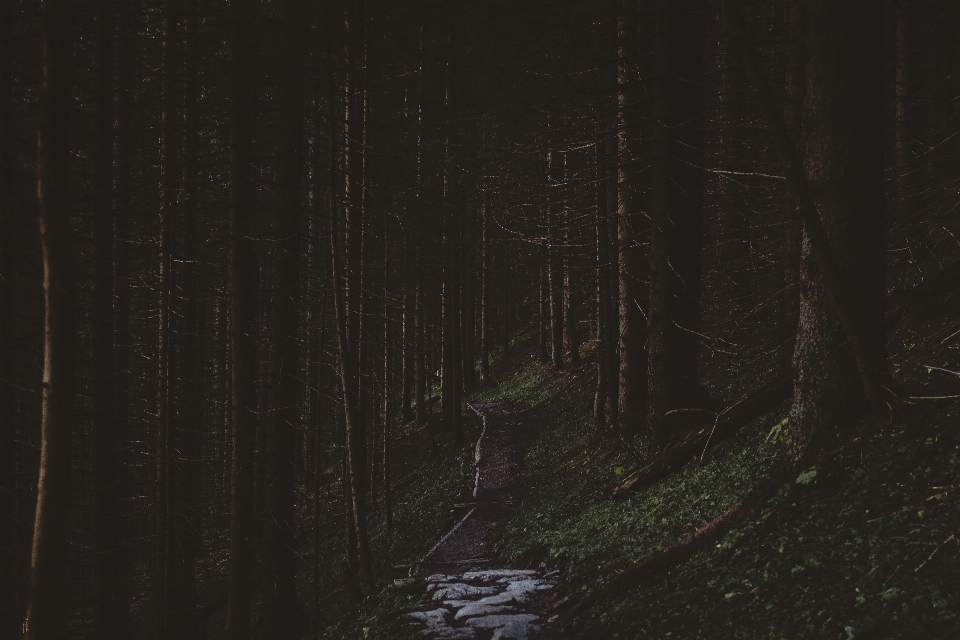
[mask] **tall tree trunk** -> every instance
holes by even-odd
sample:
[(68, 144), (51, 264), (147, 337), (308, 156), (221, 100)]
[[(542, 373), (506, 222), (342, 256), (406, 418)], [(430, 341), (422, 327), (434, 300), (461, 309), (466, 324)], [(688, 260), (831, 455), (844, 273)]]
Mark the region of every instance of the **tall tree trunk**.
[[(784, 265), (784, 289), (786, 293), (781, 297), (779, 322), (781, 335), (780, 367), (783, 372), (792, 368), (799, 318), (799, 273), (802, 226), (795, 205), (786, 208), (785, 242), (786, 246)], [(784, 115), (794, 143), (800, 142), (802, 129), (802, 107), (805, 89), (804, 59), (805, 55), (805, 12), (804, 3), (785, 0), (787, 25), (791, 47), (788, 59), (786, 76), (787, 108)]]
[(71, 429), (74, 394), (75, 297), (70, 236), (68, 180), (69, 164), (69, 125), (71, 90), (71, 70), (70, 3), (65, 0), (44, 0), (41, 7), (43, 24), (43, 63), (37, 168), (40, 235), (43, 259), (44, 323), (44, 356), (41, 409), (41, 452), (31, 560), (30, 588), (23, 628), (25, 640), (52, 640), (64, 634), (66, 537), (68, 515)]
[(331, 207), (331, 248), (334, 280), (340, 366), (344, 407), (347, 467), (349, 485), (348, 510), (352, 532), (348, 539), (355, 543), (358, 581), (369, 589), (374, 584), (368, 539), (366, 518), (367, 442), (361, 374), (364, 353), (362, 329), (364, 252), (363, 239), (363, 191), (364, 95), (362, 75), (365, 59), (363, 2), (355, 0), (348, 15), (346, 103), (345, 112), (345, 186), (346, 222), (344, 233), (346, 265), (344, 269), (340, 259), (337, 207)]
[(596, 214), (594, 229), (595, 233), (596, 315), (597, 371), (593, 411), (596, 430), (602, 429), (607, 423), (607, 413), (606, 409), (610, 387), (608, 378), (610, 351), (608, 347), (610, 324), (609, 309), (610, 305), (609, 274), (609, 259), (607, 249), (607, 213), (606, 190), (603, 178), (605, 157), (602, 124), (602, 120), (598, 120), (597, 129), (597, 141), (595, 146)]
[(256, 194), (255, 174), (252, 164), (252, 130), (254, 106), (253, 84), (248, 72), (254, 58), (250, 18), (251, 0), (235, 0), (231, 4), (230, 121), (231, 164), (230, 169), (230, 275), (231, 315), (230, 319), (232, 443), (230, 561), (229, 594), (225, 636), (226, 640), (246, 640), (250, 638), (252, 591), (254, 516), (253, 492), (256, 391), (256, 280), (258, 269), (252, 229)]
[[(562, 181), (562, 161), (559, 152), (552, 147), (547, 153), (548, 194), (547, 215), (548, 250), (547, 261), (547, 278), (550, 315), (550, 356), (555, 369), (561, 369), (563, 365), (563, 335), (564, 331), (563, 310), (563, 282), (561, 250), (558, 246), (562, 239), (559, 227), (560, 221), (560, 210), (563, 205), (559, 200), (559, 186)], [(507, 324), (506, 318), (509, 312), (508, 306), (504, 305), (504, 324)]]
[[(885, 358), (878, 358), (876, 323), (883, 324), (882, 295), (880, 299), (881, 311), (878, 318), (870, 304), (865, 308), (856, 306), (858, 296), (851, 295), (838, 258), (835, 254), (824, 215), (819, 210), (815, 193), (808, 175), (804, 157), (790, 137), (789, 130), (763, 72), (759, 56), (750, 39), (746, 24), (735, 0), (729, 0), (728, 9), (729, 24), (733, 27), (733, 37), (742, 51), (745, 67), (758, 99), (786, 175), (804, 230), (805, 243), (819, 271), (820, 292), (827, 300), (846, 339), (858, 372), (866, 401), (878, 424), (897, 418), (898, 408), (889, 402), (892, 383)], [(848, 117), (853, 111), (845, 112), (849, 102), (856, 102), (842, 92), (843, 81), (826, 71), (835, 58), (855, 58), (854, 54), (844, 49), (840, 41), (819, 42), (821, 56), (828, 52), (828, 62), (816, 61), (822, 67), (814, 71), (814, 54), (808, 54), (806, 107), (812, 102), (823, 101), (841, 111), (841, 116)], [(882, 129), (882, 118), (876, 128), (876, 111), (870, 111), (865, 120), (856, 115), (858, 127), (843, 134), (855, 136), (858, 145), (857, 152), (869, 146), (859, 138), (861, 127), (868, 126), (875, 137), (877, 129)], [(833, 95), (823, 97), (822, 89), (815, 99), (811, 97), (817, 73), (821, 76), (819, 81), (845, 97), (832, 105)], [(807, 3), (805, 32), (808, 51), (816, 39), (825, 36), (821, 32), (811, 35), (811, 5)], [(856, 185), (864, 173), (873, 174), (875, 161), (858, 166), (859, 171), (851, 174), (849, 180)], [(871, 91), (875, 88), (874, 67), (868, 65), (865, 74), (856, 76), (858, 83), (866, 83)], [(870, 228), (863, 246), (871, 246), (874, 236), (879, 235), (882, 247), (882, 230)], [(871, 43), (875, 36), (868, 27), (857, 36)], [(807, 125), (814, 119), (804, 116), (804, 143), (817, 137), (807, 135)], [(865, 268), (877, 267), (876, 256), (870, 255), (869, 265), (857, 264)], [(867, 11), (862, 6), (842, 8), (849, 12)], [(844, 33), (852, 27), (846, 23), (835, 27)], [(827, 168), (842, 173), (843, 169), (824, 163)], [(817, 118), (825, 122), (830, 119), (818, 113)], [(877, 53), (882, 51), (882, 42), (874, 47)], [(803, 329), (803, 307), (801, 303), (801, 334)], [(797, 455), (807, 447), (794, 447)], [(868, 290), (864, 295), (871, 299), (874, 293)], [(818, 18), (825, 10), (817, 6)], [(846, 184), (836, 180), (831, 186)], [(834, 36), (838, 40), (843, 39), (844, 34)], [(873, 197), (883, 197), (880, 190)], [(882, 20), (882, 13), (873, 18)], [(820, 30), (830, 31), (821, 25)]]
[(114, 95), (113, 80), (114, 6), (112, 0), (100, 0), (97, 9), (97, 33), (96, 140), (93, 183), (95, 216), (94, 239), (93, 320), (91, 324), (94, 415), (92, 469), (94, 516), (91, 544), (96, 560), (93, 568), (94, 598), (93, 625), (100, 637), (131, 638), (128, 592), (124, 584), (122, 548), (118, 489), (120, 460), (118, 455), (116, 418), (114, 408), (114, 277), (113, 144), (113, 105)]
[[(806, 8), (807, 89), (803, 104), (804, 169), (811, 194), (845, 284), (845, 298), (863, 331), (862, 339), (868, 367), (882, 375), (887, 371), (884, 331), (884, 243), (882, 213), (884, 206), (883, 6), (870, 3), (826, 3), (807, 1)], [(827, 290), (823, 266), (811, 241), (810, 227), (805, 224), (800, 267), (800, 325), (795, 363), (795, 382), (788, 445), (796, 458), (813, 443), (823, 444), (840, 435), (834, 431), (868, 409), (868, 405), (854, 356)]]
[(300, 428), (300, 321), (301, 176), (303, 160), (304, 114), (304, 90), (303, 71), (305, 40), (306, 8), (302, 0), (287, 0), (279, 6), (283, 37), (277, 70), (281, 125), (276, 153), (277, 189), (276, 233), (277, 265), (272, 337), (276, 386), (272, 392), (273, 404), (267, 446), (267, 481), (264, 530), (263, 571), (263, 625), (273, 637), (283, 640), (290, 637), (304, 625), (304, 614), (297, 600), (295, 577), (296, 562), (294, 521), (296, 436)]
[(618, 53), (617, 166), (617, 250), (618, 254), (619, 322), (618, 428), (626, 436), (635, 436), (642, 431), (646, 410), (647, 367), (645, 346), (647, 329), (644, 315), (648, 298), (648, 262), (643, 254), (641, 243), (646, 239), (648, 226), (640, 181), (641, 166), (639, 85), (640, 47), (637, 0), (628, 0), (622, 3), (618, 26), (619, 49)]
[(179, 481), (177, 453), (180, 445), (176, 438), (175, 381), (177, 374), (176, 350), (173, 344), (174, 328), (175, 232), (177, 225), (179, 130), (178, 122), (179, 92), (179, 0), (165, 0), (163, 9), (164, 21), (162, 40), (160, 151), (161, 177), (159, 246), (158, 361), (157, 502), (155, 578), (158, 632), (161, 639), (177, 635), (179, 619), (175, 614), (175, 601), (178, 585), (178, 534), (175, 515), (180, 506), (177, 494)]
[(698, 370), (700, 320), (701, 234), (703, 183), (704, 87), (705, 6), (701, 0), (661, 1), (658, 6), (656, 48), (656, 78), (654, 100), (656, 159), (654, 163), (654, 204), (652, 217), (649, 364), (649, 422), (654, 448), (666, 448), (681, 428), (683, 420), (666, 420), (666, 413), (680, 409), (717, 409), (700, 385)]
[(480, 306), (480, 387), (487, 387), (491, 383), (489, 355), (491, 338), (489, 323), (490, 318), (489, 299), (490, 262), (489, 235), (489, 212), (490, 202), (485, 178), (481, 196), (482, 200), (481, 219), (480, 275), (481, 279)]
[(200, 502), (203, 449), (201, 439), (204, 420), (204, 397), (203, 352), (200, 334), (203, 323), (198, 281), (201, 275), (198, 229), (199, 225), (199, 69), (197, 0), (187, 0), (185, 14), (184, 61), (183, 158), (183, 204), (181, 260), (181, 272), (183, 276), (181, 309), (182, 327), (178, 334), (180, 358), (180, 371), (177, 395), (181, 398), (179, 424), (179, 489), (176, 494), (181, 507), (177, 510), (175, 527), (179, 531), (177, 553), (179, 583), (176, 587), (175, 609), (181, 637), (199, 640), (202, 636), (199, 605), (197, 564), (202, 548), (202, 518)]
[(620, 95), (618, 88), (619, 68), (618, 25), (619, 3), (612, 3), (603, 15), (605, 40), (608, 44), (604, 49), (607, 61), (600, 76), (604, 98), (602, 102), (603, 116), (601, 120), (602, 175), (600, 188), (604, 190), (606, 206), (602, 213), (607, 222), (608, 236), (602, 240), (606, 243), (608, 259), (608, 335), (605, 349), (607, 368), (607, 396), (610, 426), (613, 433), (620, 433), (619, 395), (620, 391), (620, 293), (619, 282), (620, 262), (618, 246), (619, 209), (618, 150), (619, 140), (618, 103)]
[[(7, 577), (0, 582), (0, 634), (12, 637), (19, 632), (22, 612), (19, 605), (21, 586), (18, 579), (20, 559), (16, 522), (18, 509), (15, 488), (19, 461), (13, 447), (5, 443), (0, 449), (0, 501), (0, 522), (9, 523), (0, 528), (0, 574)], [(10, 230), (15, 217), (12, 192), (14, 134), (15, 128), (12, 121), (14, 110), (12, 87), (14, 4), (11, 0), (0, 0), (0, 228)], [(0, 353), (5, 354), (0, 360), (0, 420), (5, 426), (7, 438), (15, 435), (14, 388), (9, 382), (13, 379), (12, 355), (14, 347), (13, 331), (14, 323), (14, 272), (15, 266), (13, 233), (6, 231), (0, 238)]]
[(895, 9), (895, 42), (896, 46), (895, 85), (895, 133), (896, 185), (899, 204), (900, 223), (912, 232), (907, 244), (911, 253), (911, 259), (922, 279), (933, 265), (926, 264), (930, 257), (929, 243), (922, 241), (921, 236), (925, 210), (925, 164), (922, 160), (924, 149), (922, 138), (924, 111), (921, 53), (918, 40), (922, 37), (917, 14), (919, 8), (917, 3), (893, 2)]

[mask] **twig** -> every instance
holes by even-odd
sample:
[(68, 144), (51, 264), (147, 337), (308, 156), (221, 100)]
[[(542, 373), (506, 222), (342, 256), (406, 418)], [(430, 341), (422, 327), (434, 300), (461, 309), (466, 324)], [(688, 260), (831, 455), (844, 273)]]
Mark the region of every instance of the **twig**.
[(914, 571), (915, 574), (932, 559), (934, 555), (938, 552), (941, 547), (955, 538), (955, 534), (951, 534), (944, 542), (937, 546), (937, 548), (929, 555), (927, 559), (922, 562)]

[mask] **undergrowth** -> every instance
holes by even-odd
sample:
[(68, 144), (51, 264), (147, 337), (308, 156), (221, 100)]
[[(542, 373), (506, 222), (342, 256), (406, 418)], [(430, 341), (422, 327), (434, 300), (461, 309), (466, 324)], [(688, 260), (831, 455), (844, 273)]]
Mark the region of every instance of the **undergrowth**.
[[(708, 552), (700, 553), (662, 579), (604, 597), (577, 622), (581, 638), (960, 638), (960, 499), (955, 485), (960, 468), (960, 404), (912, 417), (903, 427), (851, 442), (783, 488), (753, 520), (737, 527)], [(525, 421), (540, 426), (526, 456), (521, 483), (527, 494), (502, 534), (496, 549), (513, 566), (534, 566), (541, 562), (563, 571), (568, 593), (596, 590), (630, 564), (698, 529), (743, 496), (774, 460), (786, 409), (766, 416), (707, 454), (702, 464), (692, 463), (657, 485), (616, 501), (610, 498), (611, 490), (635, 461), (621, 446), (598, 446), (592, 418), (593, 366), (558, 374), (523, 352), (502, 368), (500, 385), (482, 397), (507, 402), (527, 411)]]

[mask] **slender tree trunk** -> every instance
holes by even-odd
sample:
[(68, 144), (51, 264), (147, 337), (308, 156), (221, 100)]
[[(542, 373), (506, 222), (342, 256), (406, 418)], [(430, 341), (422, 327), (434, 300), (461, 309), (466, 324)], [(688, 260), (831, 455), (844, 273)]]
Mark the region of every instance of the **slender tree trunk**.
[[(19, 553), (17, 529), (13, 524), (18, 521), (18, 502), (15, 489), (18, 472), (18, 457), (11, 445), (0, 445), (0, 521), (9, 524), (0, 527), (0, 574), (7, 577), (0, 582), (0, 634), (11, 637), (20, 632), (21, 621), (19, 567), (23, 554)], [(14, 110), (12, 90), (14, 3), (10, 0), (0, 0), (0, 228), (11, 230), (15, 216), (12, 193), (13, 155), (15, 128), (12, 121)], [(6, 437), (15, 437), (15, 390), (9, 382), (13, 379), (14, 327), (14, 234), (8, 231), (0, 237), (0, 353), (5, 354), (0, 360), (0, 421), (5, 425)]]
[(605, 346), (605, 358), (607, 365), (607, 396), (610, 426), (613, 433), (620, 433), (619, 395), (620, 391), (620, 293), (619, 284), (620, 260), (618, 246), (619, 206), (618, 153), (619, 137), (618, 106), (619, 50), (617, 46), (619, 28), (617, 4), (612, 5), (603, 15), (605, 39), (609, 45), (604, 49), (608, 60), (600, 77), (604, 97), (602, 101), (603, 115), (601, 119), (602, 180), (599, 188), (604, 190), (605, 209), (601, 212), (606, 221), (608, 236), (603, 239), (607, 249), (608, 260), (607, 301), (608, 334)]
[(700, 321), (701, 233), (702, 222), (704, 117), (704, 87), (705, 6), (701, 0), (661, 1), (658, 7), (656, 49), (657, 80), (654, 92), (654, 108), (656, 159), (654, 163), (654, 205), (652, 214), (649, 364), (649, 422), (654, 448), (666, 448), (682, 428), (682, 421), (666, 420), (666, 412), (690, 408), (718, 409), (700, 386), (698, 367)]
[(114, 270), (113, 149), (113, 108), (114, 92), (113, 83), (114, 5), (112, 0), (100, 0), (97, 9), (97, 36), (96, 141), (93, 182), (95, 215), (94, 238), (94, 302), (92, 332), (94, 419), (92, 469), (94, 508), (92, 547), (96, 560), (93, 570), (94, 592), (94, 626), (100, 636), (115, 638), (132, 638), (128, 593), (124, 583), (122, 548), (119, 496), (119, 459), (117, 441), (117, 427), (114, 406)]
[(68, 180), (69, 164), (69, 123), (71, 92), (71, 49), (69, 3), (65, 0), (44, 0), (41, 7), (43, 24), (43, 71), (37, 164), (40, 235), (43, 259), (44, 323), (44, 358), (41, 409), (41, 453), (32, 549), (30, 589), (23, 627), (25, 640), (55, 640), (64, 634), (66, 570), (66, 537), (68, 520), (71, 431), (74, 394), (75, 295), (70, 237)]
[[(547, 154), (548, 190), (548, 203), (547, 207), (548, 217), (547, 226), (548, 238), (547, 275), (550, 315), (550, 356), (555, 369), (561, 369), (563, 365), (563, 335), (564, 331), (563, 308), (563, 285), (562, 262), (558, 245), (562, 237), (559, 230), (560, 218), (559, 185), (562, 181), (562, 160), (559, 152), (551, 148)], [(509, 310), (506, 304), (504, 308), (505, 325)]]
[(178, 533), (176, 525), (176, 512), (180, 507), (177, 494), (179, 481), (177, 454), (180, 444), (176, 439), (175, 380), (178, 374), (174, 338), (175, 238), (179, 181), (179, 138), (178, 134), (179, 82), (179, 0), (164, 0), (160, 139), (161, 165), (160, 224), (159, 236), (158, 377), (157, 487), (156, 556), (155, 577), (158, 633), (161, 639), (178, 636), (180, 619), (175, 615), (176, 591), (179, 587), (178, 554)]
[(278, 89), (281, 113), (281, 125), (276, 154), (277, 178), (276, 247), (277, 251), (276, 296), (273, 306), (273, 349), (276, 386), (272, 393), (273, 407), (267, 445), (266, 492), (263, 563), (263, 625), (273, 638), (288, 639), (304, 625), (304, 614), (297, 599), (295, 572), (297, 562), (295, 532), (295, 476), (296, 436), (300, 429), (300, 384), (302, 364), (300, 360), (300, 292), (301, 176), (303, 161), (304, 115), (304, 89), (303, 70), (305, 42), (306, 7), (301, 0), (286, 0), (279, 8), (284, 37), (278, 63)]
[(254, 106), (253, 86), (248, 71), (254, 57), (250, 18), (250, 0), (234, 0), (231, 5), (230, 139), (231, 149), (230, 184), (230, 225), (231, 365), (232, 445), (230, 560), (229, 595), (225, 635), (226, 640), (246, 640), (250, 638), (252, 595), (254, 512), (253, 500), (256, 387), (256, 279), (258, 271), (252, 228), (256, 194), (255, 177), (252, 162), (252, 130)]
[(924, 152), (922, 137), (924, 113), (921, 55), (918, 40), (923, 36), (917, 24), (917, 3), (892, 2), (895, 8), (895, 42), (896, 46), (895, 85), (895, 133), (896, 185), (899, 204), (900, 223), (910, 230), (913, 237), (907, 244), (912, 254), (911, 261), (919, 271), (921, 278), (925, 277), (932, 265), (927, 264), (930, 258), (929, 243), (922, 241), (922, 225), (925, 221), (925, 164), (922, 160)]
[(596, 209), (595, 233), (596, 275), (596, 311), (597, 372), (593, 411), (596, 430), (602, 429), (607, 423), (606, 405), (608, 400), (609, 384), (607, 376), (610, 364), (607, 360), (610, 356), (607, 344), (610, 339), (608, 335), (610, 318), (608, 314), (610, 293), (609, 288), (609, 259), (607, 253), (607, 213), (606, 190), (603, 180), (604, 164), (602, 119), (598, 123), (598, 137), (595, 148)]
[(640, 246), (647, 234), (648, 226), (640, 177), (641, 170), (639, 92), (640, 43), (637, 0), (622, 2), (618, 25), (619, 44), (617, 82), (618, 86), (617, 169), (617, 249), (618, 255), (619, 323), (618, 427), (625, 436), (634, 436), (642, 432), (646, 410), (647, 367), (645, 346), (647, 329), (644, 314), (648, 299), (648, 262)]
[(355, 543), (358, 581), (365, 587), (372, 588), (374, 582), (369, 548), (366, 517), (367, 437), (362, 400), (361, 368), (364, 356), (362, 326), (364, 252), (363, 239), (363, 147), (364, 137), (362, 69), (364, 65), (364, 20), (362, 2), (356, 2), (348, 14), (347, 61), (348, 75), (346, 84), (345, 133), (345, 182), (346, 224), (344, 229), (347, 269), (343, 268), (340, 258), (337, 207), (331, 207), (331, 246), (339, 346), (340, 370), (343, 392), (347, 463), (349, 514), (352, 519), (352, 539)]
[(181, 356), (178, 394), (180, 398), (179, 461), (180, 488), (177, 492), (177, 499), (181, 506), (177, 511), (175, 528), (180, 532), (177, 551), (179, 583), (176, 588), (175, 610), (181, 637), (199, 640), (202, 636), (199, 605), (197, 562), (202, 549), (202, 516), (200, 504), (203, 449), (201, 439), (204, 420), (204, 392), (203, 357), (200, 336), (203, 323), (202, 304), (199, 299), (200, 261), (198, 228), (199, 224), (199, 108), (198, 37), (199, 19), (197, 13), (198, 0), (187, 0), (185, 18), (183, 139), (183, 223), (181, 272), (183, 276), (181, 310), (182, 328), (178, 335)]
[(480, 249), (481, 255), (480, 273), (481, 281), (480, 304), (480, 383), (481, 387), (487, 387), (491, 384), (489, 356), (490, 347), (489, 306), (490, 253), (489, 242), (489, 212), (490, 202), (485, 179), (482, 187), (481, 232), (481, 245)]

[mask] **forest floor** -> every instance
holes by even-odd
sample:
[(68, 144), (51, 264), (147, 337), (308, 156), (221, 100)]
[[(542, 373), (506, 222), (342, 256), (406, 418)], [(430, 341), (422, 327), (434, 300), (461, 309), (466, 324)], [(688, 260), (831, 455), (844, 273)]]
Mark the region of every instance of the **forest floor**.
[(455, 507), (465, 512), (461, 520), (428, 551), (413, 572), (426, 578), (426, 600), (407, 614), (417, 635), (438, 640), (468, 638), (503, 640), (524, 640), (547, 632), (550, 621), (545, 614), (555, 599), (558, 571), (548, 571), (544, 565), (537, 569), (514, 569), (504, 566), (492, 551), (496, 537), (511, 518), (518, 500), (517, 485), (525, 438), (521, 415), (501, 403), (493, 402), (470, 407), (482, 418), (483, 426), (474, 453), (475, 471), (471, 483), (461, 495), (466, 497)]

